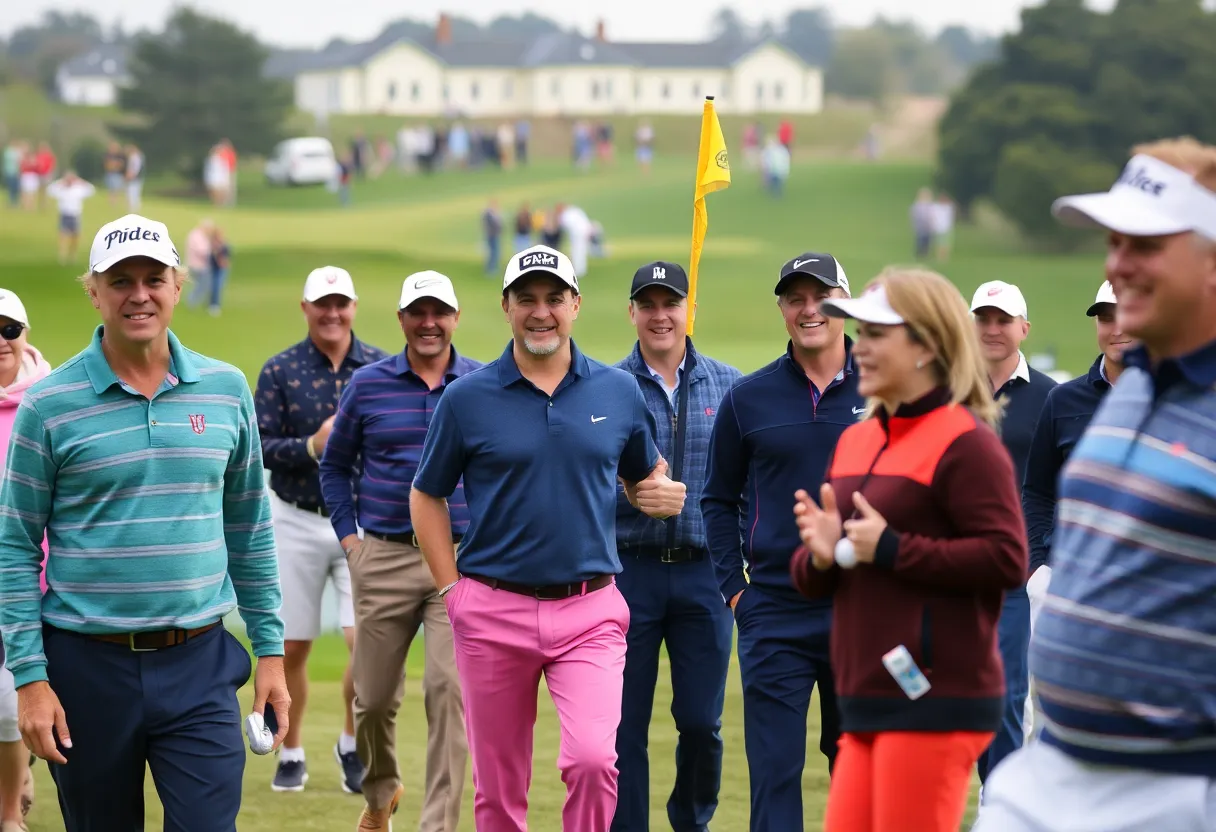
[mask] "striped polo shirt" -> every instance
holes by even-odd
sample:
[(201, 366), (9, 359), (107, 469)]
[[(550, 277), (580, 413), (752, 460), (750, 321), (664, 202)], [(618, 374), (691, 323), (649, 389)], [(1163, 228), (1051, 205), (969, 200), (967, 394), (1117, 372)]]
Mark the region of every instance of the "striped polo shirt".
[(1210, 777), (1216, 770), (1216, 518), (1216, 346), (1215, 342), (1194, 353), (1151, 366), (1143, 348), (1126, 355), (1127, 368), (1103, 401), (1062, 472), (1051, 558), (1053, 569), (1049, 591), (1032, 640), (1030, 666), (1046, 720), (1043, 739), (1082, 761)]
[[(283, 655), (283, 636), (276, 552), (252, 394), (240, 370), (187, 349), (169, 332), (170, 372), (150, 401), (129, 387), (114, 374), (101, 349), (102, 328), (98, 326), (90, 346), (29, 389), (16, 417), (0, 499), (0, 622), (9, 666), (19, 686), (47, 678), (42, 642), (42, 623), (70, 631), (94, 634), (195, 627), (214, 622), (237, 606), (247, 627), (255, 655)], [(47, 594), (40, 597), (39, 574), (44, 528), (48, 536)]]

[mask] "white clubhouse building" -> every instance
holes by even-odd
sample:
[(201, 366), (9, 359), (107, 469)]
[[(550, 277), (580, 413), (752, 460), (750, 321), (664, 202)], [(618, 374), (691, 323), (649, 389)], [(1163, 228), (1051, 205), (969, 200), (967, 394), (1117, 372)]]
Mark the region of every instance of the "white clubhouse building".
[[(609, 42), (601, 25), (593, 39), (573, 32), (555, 32), (528, 39), (453, 39), (448, 15), (441, 15), (431, 42), (419, 42), (388, 29), (372, 41), (350, 45), (342, 44), (315, 52), (298, 51), (274, 53), (266, 65), (267, 74), (292, 80), (297, 108), (318, 116), (341, 114), (389, 114), (405, 116), (597, 116), (643, 114), (686, 114), (700, 112), (705, 95), (714, 95), (716, 108), (723, 113), (818, 113), (823, 107), (823, 74), (777, 38), (740, 48), (719, 42)], [(59, 73), (61, 96), (85, 83), (71, 72), (94, 69), (98, 62), (84, 58), (66, 63)], [(88, 98), (98, 102), (108, 97), (92, 89)], [(108, 79), (92, 77), (87, 82), (94, 88)], [(80, 94), (63, 96), (85, 103)], [(116, 72), (111, 83), (122, 83)]]

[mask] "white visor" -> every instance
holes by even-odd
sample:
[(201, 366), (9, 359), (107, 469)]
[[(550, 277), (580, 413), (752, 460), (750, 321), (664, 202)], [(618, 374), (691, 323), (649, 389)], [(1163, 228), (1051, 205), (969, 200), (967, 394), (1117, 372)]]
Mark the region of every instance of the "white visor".
[(1193, 231), (1216, 242), (1216, 194), (1201, 185), (1190, 175), (1153, 157), (1138, 154), (1131, 159), (1109, 191), (1105, 192), (1062, 197), (1053, 202), (1052, 213), (1063, 224), (1076, 227), (1096, 227), (1127, 235), (1144, 237), (1163, 236)]
[(820, 308), (825, 316), (840, 318), (852, 318), (866, 323), (880, 325), (901, 325), (905, 322), (901, 315), (891, 307), (884, 286), (879, 283), (873, 283), (857, 298), (832, 298), (822, 301)]

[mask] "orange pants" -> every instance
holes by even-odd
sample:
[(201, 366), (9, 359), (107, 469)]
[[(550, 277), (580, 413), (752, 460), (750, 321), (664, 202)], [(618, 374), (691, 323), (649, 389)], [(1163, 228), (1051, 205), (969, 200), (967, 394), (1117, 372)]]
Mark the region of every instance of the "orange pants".
[(832, 778), (824, 826), (825, 832), (958, 832), (965, 813), (970, 781), (977, 760), (995, 736), (990, 732), (891, 732), (846, 733), (841, 736)]

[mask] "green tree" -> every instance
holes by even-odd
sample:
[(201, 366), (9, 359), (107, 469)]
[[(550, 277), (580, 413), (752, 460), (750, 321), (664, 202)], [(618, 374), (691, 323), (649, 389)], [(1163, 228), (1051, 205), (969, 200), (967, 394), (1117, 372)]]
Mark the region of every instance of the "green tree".
[(828, 92), (846, 97), (866, 100), (881, 104), (894, 89), (896, 64), (892, 40), (883, 33), (871, 28), (841, 32), (825, 77), (825, 87)]
[(119, 92), (118, 106), (125, 112), (139, 116), (138, 126), (112, 125), (110, 129), (120, 137), (135, 142), (144, 152), (150, 169), (170, 169), (201, 183), (205, 159), (216, 142), (227, 137), (240, 153), (265, 153), (280, 139), (280, 128), (294, 102), (290, 84), (263, 76), (263, 67), (269, 52), (252, 36), (224, 21), (200, 15), (187, 7), (174, 12), (162, 34), (139, 38), (127, 63), (132, 84)]

